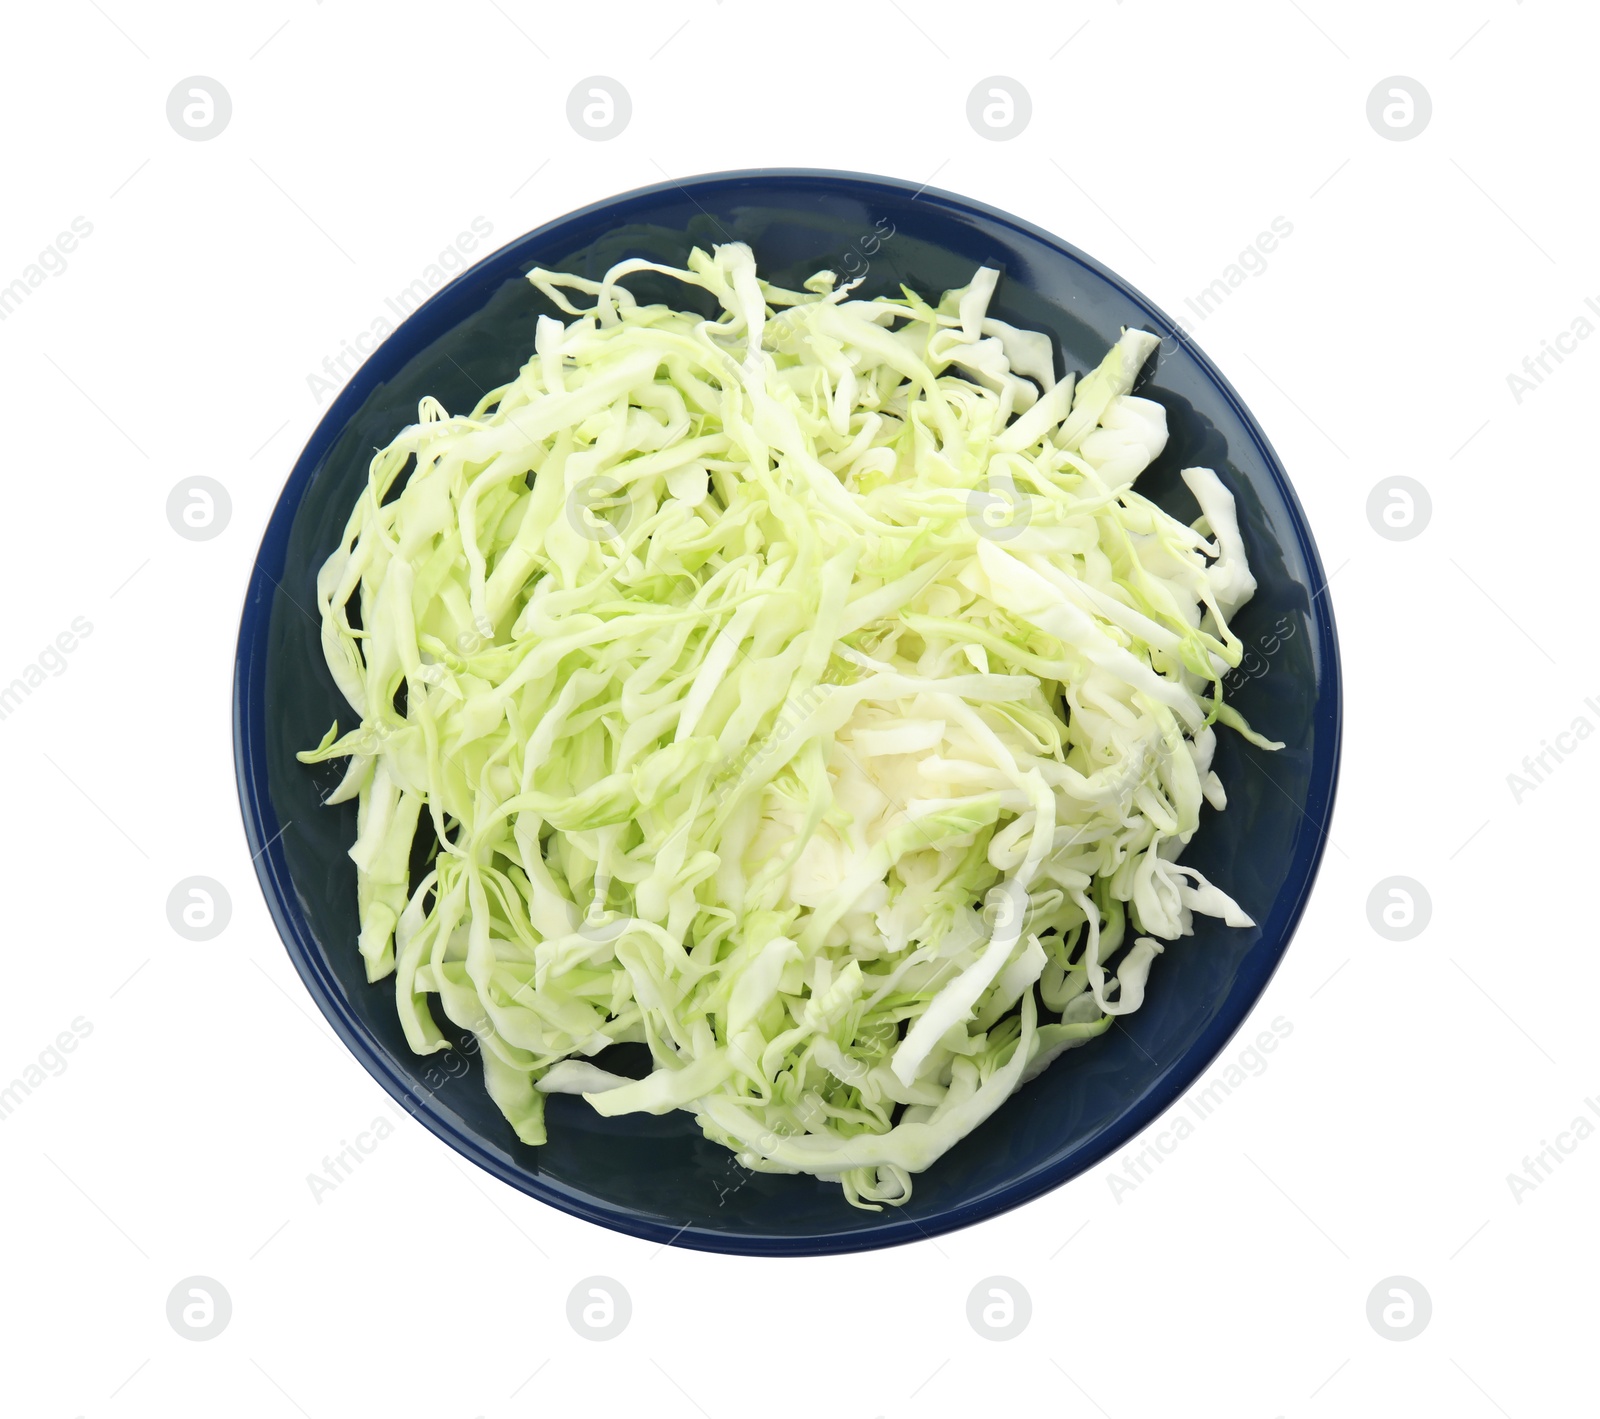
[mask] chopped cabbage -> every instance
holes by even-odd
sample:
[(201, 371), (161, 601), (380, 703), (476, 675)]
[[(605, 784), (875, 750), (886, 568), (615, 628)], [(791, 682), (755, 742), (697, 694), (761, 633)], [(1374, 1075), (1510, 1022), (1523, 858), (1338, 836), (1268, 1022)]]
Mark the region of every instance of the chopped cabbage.
[[(360, 723), (300, 758), (349, 761), (331, 803), (356, 797), (359, 948), (372, 982), (392, 975), (406, 1039), (421, 1054), (451, 1046), (433, 1011), (479, 1040), (488, 1091), (524, 1143), (543, 1143), (546, 1095), (576, 1092), (604, 1115), (684, 1109), (748, 1170), (815, 1173), (860, 1207), (904, 1202), (912, 1180), (1049, 1063), (1142, 1004), (1154, 959), (1202, 913), (1243, 928), (1252, 918), (1177, 856), (1225, 790), (1211, 768), (1218, 717), (1265, 745), (1222, 700), (1222, 677), (1242, 656), (1226, 620), (1254, 591), (1232, 496), (1212, 470), (1184, 471), (1204, 517), (1187, 527), (1133, 488), (1167, 440), (1163, 406), (1131, 392), (1155, 337), (1130, 329), (1083, 380), (1055, 376), (1049, 339), (987, 316), (997, 271), (941, 298), (858, 299), (828, 271), (793, 292), (763, 282), (748, 247), (693, 251), (684, 270), (627, 260), (597, 281), (535, 269), (528, 277), (569, 319), (539, 318), (534, 351), (517, 376), (462, 416), (424, 398), (416, 421), (381, 451), (317, 588), (327, 664)], [(717, 319), (637, 302), (622, 281), (649, 269), (713, 296)], [(633, 1080), (589, 1060), (623, 1041), (646, 1045), (654, 1068)], [(432, 846), (426, 875), (410, 876), (419, 829)]]

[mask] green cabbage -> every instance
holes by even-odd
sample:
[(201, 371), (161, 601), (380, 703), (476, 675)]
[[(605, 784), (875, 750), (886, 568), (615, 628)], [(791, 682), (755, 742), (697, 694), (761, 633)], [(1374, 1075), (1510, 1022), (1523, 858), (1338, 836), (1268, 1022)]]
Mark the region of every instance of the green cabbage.
[[(916, 295), (864, 301), (823, 271), (795, 292), (764, 283), (746, 246), (692, 252), (685, 271), (629, 260), (598, 282), (536, 270), (528, 277), (570, 320), (540, 317), (533, 356), (466, 416), (424, 398), (417, 420), (381, 452), (317, 588), (327, 665), (361, 723), (300, 758), (349, 761), (333, 802), (358, 797), (359, 948), (372, 982), (394, 974), (399, 1017), (416, 1052), (449, 1048), (433, 1010), (478, 1038), (488, 1091), (524, 1143), (543, 1143), (545, 1095), (578, 1092), (602, 1115), (685, 1109), (748, 1170), (815, 1173), (860, 1207), (903, 1202), (925, 1169), (1052, 1060), (1140, 1005), (1153, 959), (1201, 913), (1244, 927), (1251, 918), (1177, 856), (1224, 791), (1211, 765), (1219, 716), (1263, 744), (1222, 701), (1222, 675), (1242, 657), (1226, 619), (1253, 591), (1230, 493), (1208, 469), (1183, 472), (1205, 515), (1191, 528), (1132, 487), (1167, 439), (1163, 408), (1130, 392), (1156, 340), (1131, 329), (1081, 382), (1055, 378), (1049, 340), (986, 315), (998, 273), (985, 269), (934, 307)], [(662, 272), (715, 297), (717, 320), (637, 301), (619, 281), (641, 270)], [(644, 1079), (624, 1078), (589, 1061), (617, 1042), (643, 1042), (655, 1063)], [(425, 876), (409, 875), (418, 827), (434, 846)]]

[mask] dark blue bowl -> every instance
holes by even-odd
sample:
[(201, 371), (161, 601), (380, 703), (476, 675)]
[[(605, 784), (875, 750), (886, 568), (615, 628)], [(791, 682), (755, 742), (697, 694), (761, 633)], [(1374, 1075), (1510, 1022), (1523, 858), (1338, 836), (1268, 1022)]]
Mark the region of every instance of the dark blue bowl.
[[(433, 295), (368, 359), (322, 420), (295, 466), (263, 538), (242, 614), (233, 702), (237, 772), (246, 828), (265, 896), (297, 970), (339, 1036), (390, 1094), (449, 1145), (504, 1181), (564, 1211), (636, 1236), (712, 1251), (775, 1255), (823, 1254), (890, 1246), (961, 1227), (1036, 1197), (1104, 1159), (1160, 1115), (1205, 1069), (1245, 1019), (1282, 956), (1308, 898), (1332, 811), (1340, 743), (1340, 677), (1333, 618), (1314, 541), (1280, 462), (1233, 388), (1171, 321), (1121, 279), (1059, 238), (979, 202), (890, 179), (809, 169), (715, 174), (641, 189), (580, 210), (510, 243)], [(799, 1176), (746, 1175), (683, 1114), (599, 1119), (579, 1098), (551, 1097), (546, 1147), (522, 1146), (488, 1098), (469, 1051), (418, 1058), (407, 1049), (395, 1011), (392, 980), (368, 986), (356, 949), (355, 872), (345, 853), (355, 836), (355, 805), (320, 806), (338, 766), (307, 769), (293, 755), (318, 741), (333, 718), (351, 719), (325, 667), (313, 616), (315, 572), (337, 541), (373, 450), (414, 419), (418, 397), (431, 393), (456, 412), (513, 375), (533, 347), (535, 318), (549, 307), (522, 275), (535, 265), (593, 276), (632, 255), (680, 265), (691, 247), (735, 239), (751, 244), (764, 276), (793, 287), (821, 267), (867, 276), (862, 294), (894, 293), (900, 282), (928, 296), (965, 283), (981, 262), (1003, 269), (994, 315), (1054, 335), (1066, 369), (1091, 369), (1126, 324), (1162, 333), (1164, 344), (1143, 392), (1165, 404), (1172, 436), (1163, 457), (1141, 478), (1140, 489), (1186, 520), (1198, 512), (1176, 471), (1193, 463), (1216, 468), (1235, 493), (1258, 592), (1235, 625), (1254, 655), (1233, 700), (1255, 726), (1287, 747), (1264, 754), (1224, 730), (1216, 760), (1231, 806), (1207, 818), (1185, 858), (1225, 887), (1260, 924), (1241, 932), (1204, 918), (1159, 960), (1144, 1007), (1103, 1037), (1064, 1057), (921, 1177), (910, 1205), (876, 1214), (849, 1208), (838, 1187)], [(685, 300), (685, 287), (631, 280), (644, 299)]]

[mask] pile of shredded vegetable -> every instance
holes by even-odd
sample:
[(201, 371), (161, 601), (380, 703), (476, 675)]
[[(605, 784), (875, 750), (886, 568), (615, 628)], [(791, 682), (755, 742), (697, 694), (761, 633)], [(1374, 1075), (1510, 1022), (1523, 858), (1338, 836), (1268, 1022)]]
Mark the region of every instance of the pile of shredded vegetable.
[[(1133, 489), (1166, 442), (1163, 407), (1130, 393), (1156, 337), (1130, 329), (1084, 379), (1056, 376), (1051, 340), (988, 316), (994, 269), (941, 298), (857, 299), (827, 271), (792, 292), (763, 282), (742, 243), (691, 254), (686, 271), (628, 260), (598, 282), (536, 269), (528, 277), (569, 320), (541, 316), (531, 359), (466, 416), (433, 401), (371, 463), (369, 481), (317, 583), (325, 657), (360, 726), (300, 757), (350, 760), (333, 802), (358, 796), (359, 947), (373, 982), (392, 974), (407, 1041), (421, 1054), (451, 1048), (431, 1006), (478, 1039), (488, 1091), (524, 1143), (543, 1143), (545, 1095), (579, 1092), (600, 1115), (686, 1110), (746, 1168), (836, 1180), (853, 1205), (901, 1204), (922, 1171), (1053, 1060), (1141, 1005), (1153, 959), (1201, 913), (1252, 926), (1237, 904), (1177, 858), (1223, 790), (1211, 767), (1218, 721), (1267, 747), (1222, 700), (1222, 677), (1242, 656), (1226, 620), (1253, 592), (1231, 494), (1209, 469), (1181, 472), (1204, 516), (1185, 526)], [(717, 319), (638, 302), (619, 281), (648, 269), (711, 293)], [(654, 1068), (631, 1079), (590, 1061), (621, 1041), (647, 1045)], [(419, 829), (432, 854), (419, 881), (409, 873)]]

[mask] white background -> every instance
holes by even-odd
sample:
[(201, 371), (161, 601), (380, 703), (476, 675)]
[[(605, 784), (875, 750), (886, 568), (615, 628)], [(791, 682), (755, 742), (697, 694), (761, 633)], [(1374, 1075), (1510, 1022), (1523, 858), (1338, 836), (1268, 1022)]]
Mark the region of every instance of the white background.
[[(1587, 1410), (1600, 1141), (1587, 1140), (1520, 1200), (1506, 1180), (1600, 1094), (1592, 881), (1597, 741), (1587, 740), (1518, 803), (1506, 776), (1600, 698), (1593, 654), (1596, 341), (1583, 344), (1519, 403), (1506, 379), (1600, 295), (1593, 171), (1595, 18), (1575, 4), (1163, 3), (762, 5), (743, 0), (631, 5), (264, 3), (232, 6), (69, 0), (8, 13), (1, 109), (7, 141), (0, 286), (81, 215), (94, 232), (0, 324), (5, 424), (0, 682), (20, 674), (78, 616), (94, 630), (0, 727), (9, 897), (0, 1083), (25, 1069), (78, 1016), (93, 1032), (0, 1126), (7, 1232), (0, 1314), (6, 1411), (31, 1416), (507, 1416), (629, 1406), (664, 1415), (937, 1415), (1034, 1407), (1069, 1416), (1533, 1415)], [(228, 696), (238, 609), (259, 536), (294, 457), (325, 408), (306, 380), (478, 216), (499, 244), (578, 205), (670, 176), (762, 165), (836, 166), (928, 180), (1028, 217), (1088, 250), (1176, 314), (1279, 215), (1294, 232), (1196, 331), (1257, 414), (1290, 470), (1331, 574), (1346, 674), (1345, 761), (1332, 847), (1297, 939), (1246, 1030), (1284, 1016), (1293, 1034), (1133, 1192), (1112, 1193), (1114, 1160), (1027, 1207), (931, 1243), (854, 1257), (762, 1262), (653, 1247), (567, 1218), (487, 1178), (407, 1119), (339, 1189), (314, 1201), (305, 1178), (390, 1106), (329, 1033), (291, 970), (259, 895), (234, 800)], [(185, 141), (166, 120), (167, 93), (187, 75), (211, 76), (232, 95), (232, 123), (212, 141)], [(216, 941), (190, 943), (167, 925), (167, 893), (195, 873), (225, 884), (234, 915)], [(169, 489), (202, 473), (230, 490), (232, 522), (214, 541), (183, 541), (165, 520)], [(617, 139), (586, 141), (565, 120), (568, 91), (598, 73), (627, 87), (634, 117)], [(1034, 117), (1019, 138), (989, 142), (967, 123), (966, 95), (991, 74), (1025, 85)], [(994, 1274), (1027, 1288), (1033, 1321), (1016, 1340), (987, 1341), (966, 1320), (968, 1291)], [(167, 1323), (167, 1293), (190, 1275), (214, 1277), (233, 1298), (231, 1324), (202, 1344)], [(1368, 92), (1394, 74), (1425, 85), (1434, 115), (1419, 137), (1389, 142), (1366, 119)], [(1426, 931), (1395, 944), (1369, 925), (1368, 893), (1392, 874), (1423, 883), (1434, 904)], [(1410, 541), (1381, 537), (1365, 512), (1374, 485), (1405, 473), (1431, 493), (1432, 522)], [(632, 1324), (602, 1345), (567, 1324), (567, 1293), (598, 1273), (632, 1296)], [(1368, 1292), (1400, 1274), (1433, 1298), (1427, 1330), (1399, 1343), (1368, 1324)]]

